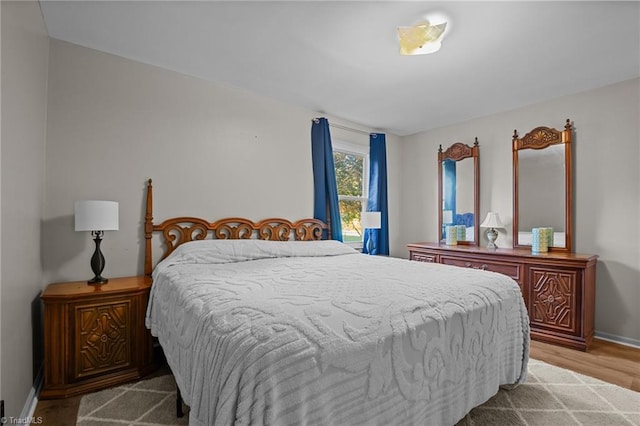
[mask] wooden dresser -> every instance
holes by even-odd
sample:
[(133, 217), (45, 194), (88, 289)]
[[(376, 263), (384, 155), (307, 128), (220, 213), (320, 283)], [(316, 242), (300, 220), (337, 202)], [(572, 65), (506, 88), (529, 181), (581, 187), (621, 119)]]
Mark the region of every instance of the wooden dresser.
[(151, 282), (151, 277), (110, 278), (107, 284), (89, 286), (86, 281), (50, 284), (41, 295), (44, 305), (44, 324), (45, 380), (39, 397), (43, 399), (64, 398), (108, 387), (138, 379), (154, 369), (153, 339), (144, 323)]
[(535, 254), (526, 249), (497, 248), (493, 250), (482, 247), (463, 245), (451, 246), (435, 243), (416, 243), (408, 245), (411, 260), (431, 262), (498, 272), (513, 278), (520, 286), (530, 319), (531, 335), (533, 339), (561, 345), (581, 350), (587, 350), (594, 334), (596, 265), (598, 256), (569, 253), (552, 252)]

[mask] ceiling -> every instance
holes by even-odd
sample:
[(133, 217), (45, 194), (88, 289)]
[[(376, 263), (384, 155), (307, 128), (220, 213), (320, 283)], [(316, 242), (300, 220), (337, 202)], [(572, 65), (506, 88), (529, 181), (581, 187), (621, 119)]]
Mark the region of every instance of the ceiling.
[[(229, 85), (378, 130), (403, 136), (591, 89), (640, 76), (640, 2), (546, 2), (288, 1), (284, 2), (210, 1), (42, 1), (41, 8), (51, 37), (194, 76), (220, 84)], [(441, 51), (430, 55), (400, 56), (395, 28), (417, 23), (425, 13), (436, 11), (451, 17)]]

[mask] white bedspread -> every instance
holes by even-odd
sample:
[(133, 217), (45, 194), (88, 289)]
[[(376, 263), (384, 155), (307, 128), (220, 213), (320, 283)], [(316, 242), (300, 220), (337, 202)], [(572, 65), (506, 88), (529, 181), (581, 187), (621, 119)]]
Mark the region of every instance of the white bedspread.
[(493, 396), (501, 385), (521, 383), (526, 378), (529, 338), (528, 317), (519, 288), (511, 278), (497, 273), (383, 257), (363, 255), (336, 241), (282, 242), (235, 240), (212, 240), (183, 244), (156, 267), (145, 324), (159, 339), (186, 403), (190, 405), (190, 425), (262, 424), (285, 425), (409, 424), (430, 425), (453, 425), (471, 409)]

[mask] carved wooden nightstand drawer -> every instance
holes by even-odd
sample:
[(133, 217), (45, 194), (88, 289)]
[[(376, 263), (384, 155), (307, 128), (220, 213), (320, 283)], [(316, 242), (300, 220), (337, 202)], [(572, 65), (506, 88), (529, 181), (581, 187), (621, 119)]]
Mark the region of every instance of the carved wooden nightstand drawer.
[(100, 285), (88, 285), (85, 281), (54, 284), (48, 286), (41, 296), (44, 303), (45, 379), (40, 399), (63, 398), (104, 388), (138, 379), (154, 369), (153, 340), (144, 322), (151, 281), (149, 277), (111, 278), (108, 283)]
[(72, 327), (75, 347), (72, 354), (79, 357), (72, 364), (74, 368), (73, 380), (79, 380), (94, 375), (116, 371), (130, 366), (134, 364), (131, 341), (133, 316), (131, 312), (135, 309), (131, 300), (119, 299), (111, 302), (77, 304), (73, 308), (73, 313), (70, 319), (75, 323)]

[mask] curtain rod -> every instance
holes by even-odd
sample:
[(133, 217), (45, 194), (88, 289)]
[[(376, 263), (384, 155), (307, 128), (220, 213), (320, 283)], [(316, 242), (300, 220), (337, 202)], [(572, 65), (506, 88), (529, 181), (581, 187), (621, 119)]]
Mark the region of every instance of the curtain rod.
[[(341, 125), (330, 123), (329, 122), (329, 126), (335, 128), (348, 131), (365, 135), (370, 136), (376, 137), (376, 132), (367, 132), (362, 130), (356, 129)], [(319, 122), (319, 118), (315, 118), (311, 120), (317, 124)]]

